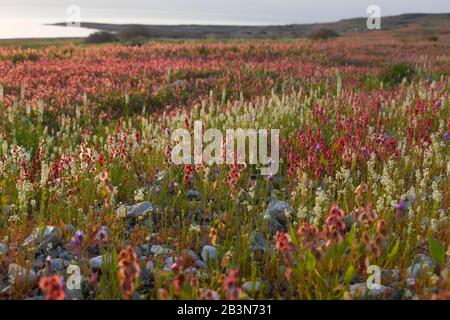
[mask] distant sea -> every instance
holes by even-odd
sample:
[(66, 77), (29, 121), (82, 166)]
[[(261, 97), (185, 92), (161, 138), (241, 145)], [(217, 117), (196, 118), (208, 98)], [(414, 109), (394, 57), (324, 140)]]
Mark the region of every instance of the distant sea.
[(167, 25), (190, 24), (229, 25), (257, 25), (284, 24), (280, 21), (262, 21), (245, 19), (233, 17), (226, 17), (219, 15), (208, 15), (192, 12), (188, 13), (184, 12), (172, 12), (136, 10), (103, 10), (95, 9), (81, 10), (77, 13), (77, 8), (68, 9), (67, 7), (48, 8), (36, 7), (6, 7), (0, 5), (0, 39), (42, 38), (84, 37), (96, 31), (91, 29), (76, 27), (64, 27), (47, 25), (58, 22), (65, 22), (72, 23), (75, 21), (120, 24), (148, 24)]

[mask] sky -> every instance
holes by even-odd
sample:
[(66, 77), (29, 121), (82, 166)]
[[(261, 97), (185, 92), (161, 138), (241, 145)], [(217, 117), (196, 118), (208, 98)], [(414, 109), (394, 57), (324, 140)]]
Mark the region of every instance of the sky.
[(51, 16), (56, 19), (65, 20), (67, 15), (66, 8), (71, 5), (77, 5), (81, 10), (80, 14), (82, 21), (118, 18), (131, 20), (154, 19), (201, 22), (207, 23), (216, 22), (224, 22), (248, 24), (256, 24), (275, 23), (280, 24), (336, 21), (345, 18), (366, 16), (366, 8), (370, 5), (379, 5), (382, 16), (416, 12), (425, 12), (429, 13), (450, 12), (450, 0), (327, 0), (170, 0), (30, 0), (0, 0), (0, 19), (19, 17), (39, 18)]

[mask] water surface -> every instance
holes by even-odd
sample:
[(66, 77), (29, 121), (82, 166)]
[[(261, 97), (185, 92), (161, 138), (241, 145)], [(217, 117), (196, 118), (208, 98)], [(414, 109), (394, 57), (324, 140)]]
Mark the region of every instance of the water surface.
[(63, 7), (44, 8), (40, 7), (8, 7), (0, 5), (0, 39), (36, 38), (84, 37), (96, 31), (91, 29), (75, 27), (64, 27), (47, 25), (58, 22), (65, 22), (71, 24), (75, 22), (90, 22), (124, 24), (148, 24), (167, 25), (190, 24), (231, 25), (258, 25), (283, 24), (283, 21), (271, 20), (260, 21), (262, 20), (244, 18), (238, 14), (234, 16), (228, 16), (216, 14), (208, 14), (196, 12), (176, 11), (134, 10), (129, 9), (125, 10), (99, 9), (81, 9), (77, 13), (77, 8)]

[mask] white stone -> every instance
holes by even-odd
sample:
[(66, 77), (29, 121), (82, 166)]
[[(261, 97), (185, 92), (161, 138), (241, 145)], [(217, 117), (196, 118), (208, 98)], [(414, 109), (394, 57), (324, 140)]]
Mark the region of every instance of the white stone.
[(243, 284), (242, 287), (245, 293), (250, 294), (256, 293), (256, 294), (260, 292), (261, 286), (262, 285), (261, 281), (257, 280), (255, 281), (248, 281)]
[(166, 251), (162, 246), (158, 245), (152, 245), (150, 250), (152, 254), (156, 256), (159, 255), (164, 254)]
[(203, 247), (201, 251), (201, 256), (203, 260), (203, 261), (207, 262), (209, 260), (215, 260), (216, 258), (216, 248), (213, 246), (207, 245)]
[(90, 268), (100, 269), (102, 267), (104, 258), (103, 256), (98, 256), (93, 258), (89, 261), (89, 265), (92, 267)]
[(27, 269), (16, 264), (10, 264), (8, 267), (8, 272), (9, 280), (11, 284), (18, 284), (28, 286), (32, 286), (37, 283), (38, 278), (36, 272), (30, 269), (28, 271)]

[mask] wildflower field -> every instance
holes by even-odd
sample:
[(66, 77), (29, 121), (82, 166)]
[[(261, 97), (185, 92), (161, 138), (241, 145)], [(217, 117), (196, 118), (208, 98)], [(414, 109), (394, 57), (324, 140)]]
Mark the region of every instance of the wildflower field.
[[(123, 44), (88, 45), (68, 44), (38, 47), (0, 46), (0, 299), (415, 299), (450, 299), (449, 149), (450, 131), (450, 34), (443, 32), (435, 42), (407, 30), (344, 36), (326, 41), (296, 40), (168, 41), (148, 42), (139, 47)], [(182, 127), (191, 131), (195, 121), (202, 121), (204, 128), (264, 128), (280, 130), (279, 171), (267, 177), (259, 173), (259, 165), (176, 165), (171, 162), (171, 133)]]

